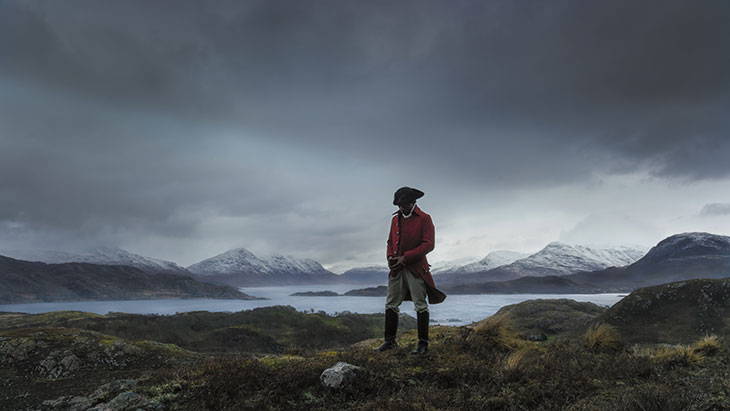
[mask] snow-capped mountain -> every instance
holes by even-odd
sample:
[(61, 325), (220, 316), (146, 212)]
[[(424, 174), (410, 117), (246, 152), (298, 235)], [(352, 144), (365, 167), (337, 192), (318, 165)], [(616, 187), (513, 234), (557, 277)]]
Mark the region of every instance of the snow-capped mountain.
[(184, 268), (173, 262), (138, 255), (119, 248), (102, 247), (99, 247), (75, 253), (62, 251), (46, 250), (8, 250), (0, 251), (0, 254), (22, 260), (49, 263), (64, 263), (77, 262), (107, 265), (122, 265), (134, 267), (147, 272), (162, 272), (184, 274), (190, 275)]
[(611, 267), (619, 267), (628, 265), (633, 263), (645, 255), (646, 249), (635, 246), (619, 246), (611, 248), (594, 248), (578, 245), (573, 245), (557, 242), (552, 242), (536, 253), (502, 267), (521, 276), (529, 275), (533, 276), (546, 275), (564, 275), (584, 271), (593, 271)]
[(487, 270), (468, 272), (459, 272), (441, 277), (444, 285), (448, 286), (512, 280), (522, 277), (561, 276), (581, 272), (601, 270), (610, 267), (619, 267), (629, 265), (643, 256), (646, 250), (636, 246), (620, 246), (609, 248), (594, 248), (578, 245), (571, 245), (554, 241), (538, 252), (508, 264)]
[(433, 274), (439, 274), (448, 272), (452, 272), (463, 266), (473, 263), (477, 262), (478, 258), (470, 257), (462, 258), (451, 260), (438, 261), (431, 263), (430, 272)]
[(518, 260), (529, 256), (529, 254), (505, 250), (498, 250), (489, 253), (481, 260), (469, 263), (452, 268), (450, 272), (459, 274), (464, 273), (469, 273), (486, 271), (505, 265), (510, 264)]
[(245, 272), (252, 272), (264, 274), (277, 273), (283, 273), (329, 274), (329, 273), (324, 267), (314, 260), (308, 259), (297, 259), (293, 257), (275, 254), (273, 255), (260, 257), (243, 248), (236, 248), (186, 267), (191, 272), (200, 275), (227, 274)]
[(302, 259), (276, 254), (265, 256), (258, 256), (243, 248), (237, 248), (199, 262), (186, 268), (202, 279), (237, 286), (304, 284), (337, 282), (337, 276), (327, 270), (319, 263), (310, 259)]

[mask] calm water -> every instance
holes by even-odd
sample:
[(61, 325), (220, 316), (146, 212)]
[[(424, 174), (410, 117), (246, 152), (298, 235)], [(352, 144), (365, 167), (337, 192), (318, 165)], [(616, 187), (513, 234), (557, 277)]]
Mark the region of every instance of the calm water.
[[(109, 312), (117, 312), (147, 314), (172, 314), (191, 311), (228, 311), (232, 312), (276, 305), (289, 305), (300, 311), (324, 311), (331, 314), (346, 311), (357, 313), (383, 313), (385, 297), (294, 297), (289, 295), (295, 292), (330, 290), (340, 293), (365, 286), (359, 285), (315, 285), (309, 286), (262, 287), (240, 289), (245, 293), (269, 299), (254, 301), (201, 299), (174, 299), (152, 300), (67, 302), (0, 305), (0, 311), (34, 313), (39, 313), (62, 310), (73, 310), (105, 314)], [(606, 306), (611, 306), (621, 299), (624, 294), (581, 294), (559, 295), (533, 294), (512, 294), (508, 295), (449, 295), (444, 303), (430, 306), (431, 319), (441, 324), (462, 325), (478, 321), (493, 314), (503, 306), (537, 298), (549, 299), (566, 298), (578, 301), (587, 301)], [(412, 303), (404, 301), (401, 311), (415, 316)]]

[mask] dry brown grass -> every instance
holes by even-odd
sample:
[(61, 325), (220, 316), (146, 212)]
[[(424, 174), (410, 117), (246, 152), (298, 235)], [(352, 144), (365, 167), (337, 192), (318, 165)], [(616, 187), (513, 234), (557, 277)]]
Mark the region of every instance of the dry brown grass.
[(484, 349), (502, 351), (512, 351), (521, 347), (525, 346), (525, 341), (519, 338), (518, 334), (509, 326), (507, 322), (501, 319), (497, 319), (487, 318), (477, 324), (474, 328), (474, 332), (469, 336), (468, 341), (473, 348), (480, 349)]
[(506, 357), (504, 361), (504, 369), (507, 371), (518, 371), (526, 366), (526, 362), (530, 361), (530, 357), (534, 354), (536, 354), (539, 352), (536, 348), (528, 346), (518, 349)]
[(724, 349), (723, 339), (715, 335), (708, 335), (699, 340), (692, 345), (692, 349), (696, 352), (703, 355), (713, 355), (719, 352)]
[(595, 324), (589, 328), (584, 335), (584, 346), (588, 351), (595, 352), (612, 352), (619, 351), (623, 348), (623, 344), (615, 327), (607, 324)]
[(652, 356), (652, 359), (658, 363), (668, 368), (679, 367), (693, 367), (701, 365), (703, 362), (705, 357), (702, 353), (695, 350), (694, 347), (685, 345), (675, 345), (677, 346), (664, 347), (658, 348)]

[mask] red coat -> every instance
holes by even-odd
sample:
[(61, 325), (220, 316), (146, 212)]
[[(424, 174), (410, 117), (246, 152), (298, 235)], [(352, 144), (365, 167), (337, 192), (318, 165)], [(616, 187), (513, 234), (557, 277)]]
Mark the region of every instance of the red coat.
[[(437, 304), (443, 301), (447, 296), (436, 288), (434, 281), (429, 269), (430, 266), (425, 255), (434, 249), (434, 227), (431, 217), (416, 205), (409, 218), (404, 218), (400, 211), (395, 212), (391, 222), (390, 232), (387, 243), (387, 258), (404, 256), (407, 269), (413, 273), (422, 277), (427, 285), (428, 300), (430, 304)], [(404, 300), (410, 300), (410, 293), (406, 293)], [(394, 276), (398, 272), (391, 270), (389, 275)]]

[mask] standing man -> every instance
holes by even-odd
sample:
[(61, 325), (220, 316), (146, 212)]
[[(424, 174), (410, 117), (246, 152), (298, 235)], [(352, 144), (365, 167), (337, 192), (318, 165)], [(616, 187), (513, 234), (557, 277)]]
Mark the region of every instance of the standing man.
[(428, 342), (429, 312), (426, 297), (431, 304), (439, 304), (446, 298), (445, 294), (436, 288), (430, 272), (426, 254), (434, 249), (434, 226), (430, 216), (421, 210), (416, 204), (416, 200), (424, 195), (422, 191), (408, 187), (401, 187), (395, 192), (393, 204), (399, 207), (392, 218), (389, 237), (387, 243), (387, 259), (390, 270), (388, 280), (388, 290), (385, 315), (385, 342), (374, 350), (381, 351), (397, 348), (396, 335), (398, 324), (399, 306), (405, 300), (413, 301), (417, 314), (418, 332), (418, 346), (412, 353), (422, 355), (427, 354)]

